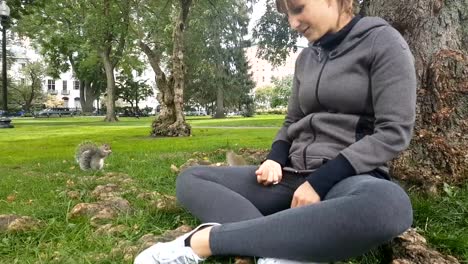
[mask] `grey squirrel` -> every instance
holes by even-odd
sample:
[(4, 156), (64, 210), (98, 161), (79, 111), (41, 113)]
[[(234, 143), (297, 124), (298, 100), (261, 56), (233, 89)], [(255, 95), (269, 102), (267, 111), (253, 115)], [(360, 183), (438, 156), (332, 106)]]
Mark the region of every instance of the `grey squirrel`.
[(231, 150), (230, 150), (226, 152), (226, 159), (229, 166), (243, 166), (248, 165), (247, 161), (240, 155), (236, 154)]
[(76, 150), (75, 157), (77, 162), (82, 170), (101, 170), (104, 165), (104, 159), (108, 157), (112, 152), (110, 145), (106, 144), (99, 146), (94, 143), (90, 141), (86, 141), (80, 144), (79, 144)]

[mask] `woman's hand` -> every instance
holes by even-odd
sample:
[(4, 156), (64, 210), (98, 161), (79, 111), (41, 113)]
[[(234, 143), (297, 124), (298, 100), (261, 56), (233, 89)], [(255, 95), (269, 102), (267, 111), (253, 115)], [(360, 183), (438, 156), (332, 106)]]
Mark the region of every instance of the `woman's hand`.
[(298, 187), (294, 193), (293, 198), (291, 204), (291, 208), (293, 208), (312, 204), (320, 202), (320, 197), (313, 188), (307, 180), (303, 184)]
[(282, 177), (282, 169), (280, 164), (275, 161), (271, 160), (265, 160), (256, 171), (255, 173), (256, 173), (258, 183), (262, 184), (266, 186), (272, 184), (277, 184), (281, 181)]

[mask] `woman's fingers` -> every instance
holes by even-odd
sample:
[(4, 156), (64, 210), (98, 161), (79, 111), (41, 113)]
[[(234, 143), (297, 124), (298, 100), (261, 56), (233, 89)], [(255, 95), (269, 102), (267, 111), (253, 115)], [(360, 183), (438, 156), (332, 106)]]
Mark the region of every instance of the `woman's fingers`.
[(260, 166), (255, 172), (257, 176), (257, 182), (266, 186), (272, 184), (277, 184), (281, 181), (282, 177), (282, 171), (281, 167), (277, 162), (269, 160), (267, 160), (261, 165)]

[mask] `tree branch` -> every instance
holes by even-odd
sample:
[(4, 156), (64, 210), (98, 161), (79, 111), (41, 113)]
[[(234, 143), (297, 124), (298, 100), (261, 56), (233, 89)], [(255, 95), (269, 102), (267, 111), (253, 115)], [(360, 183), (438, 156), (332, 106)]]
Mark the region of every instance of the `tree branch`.
[(142, 50), (147, 56), (151, 66), (158, 77), (165, 82), (167, 82), (166, 76), (164, 72), (162, 70), (160, 66), (161, 60), (161, 54), (155, 49), (156, 50), (151, 50), (149, 46), (141, 40), (139, 40), (138, 43), (139, 46)]

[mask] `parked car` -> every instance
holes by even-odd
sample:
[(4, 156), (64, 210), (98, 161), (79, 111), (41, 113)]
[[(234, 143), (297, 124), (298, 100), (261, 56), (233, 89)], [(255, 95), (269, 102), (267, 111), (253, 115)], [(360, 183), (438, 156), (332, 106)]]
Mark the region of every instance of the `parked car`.
[(196, 110), (192, 111), (186, 111), (184, 112), (186, 116), (205, 116), (207, 115), (206, 111), (202, 110)]
[(58, 107), (56, 108), (49, 108), (39, 111), (36, 115), (35, 113), (35, 117), (44, 117), (59, 116), (57, 117), (66, 116), (72, 116), (81, 114), (80, 110), (77, 110), (64, 107)]

